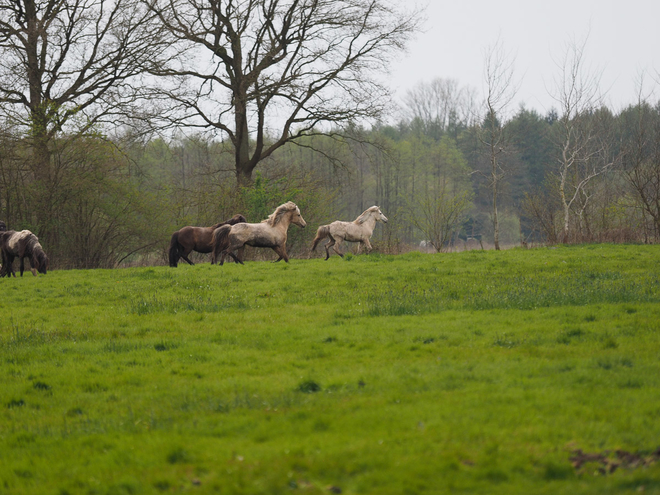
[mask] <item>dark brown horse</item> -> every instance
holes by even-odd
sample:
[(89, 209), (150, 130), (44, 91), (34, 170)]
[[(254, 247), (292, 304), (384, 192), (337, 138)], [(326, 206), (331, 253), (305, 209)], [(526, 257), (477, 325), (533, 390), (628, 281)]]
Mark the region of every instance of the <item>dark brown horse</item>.
[(0, 276), (16, 276), (13, 267), (13, 261), (17, 256), (20, 261), (20, 275), (23, 276), (24, 268), (24, 258), (29, 258), (32, 273), (36, 276), (36, 272), (47, 274), (48, 259), (44, 251), (36, 236), (28, 230), (24, 230), (20, 232), (8, 231), (0, 232), (0, 249), (2, 252), (2, 260), (3, 264)]
[(201, 227), (187, 226), (174, 233), (171, 238), (169, 253), (169, 263), (171, 267), (177, 267), (179, 259), (182, 259), (191, 265), (195, 264), (187, 257), (193, 251), (201, 253), (210, 253), (212, 250), (213, 234), (214, 230), (223, 225), (233, 225), (246, 222), (246, 218), (243, 215), (237, 214), (230, 219), (224, 222), (219, 223), (210, 227)]

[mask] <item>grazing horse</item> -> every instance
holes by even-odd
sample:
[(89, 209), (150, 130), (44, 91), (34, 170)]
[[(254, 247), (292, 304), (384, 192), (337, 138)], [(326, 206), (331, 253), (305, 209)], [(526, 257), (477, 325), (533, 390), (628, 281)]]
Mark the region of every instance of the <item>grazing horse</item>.
[(36, 276), (37, 272), (47, 274), (48, 259), (37, 237), (27, 229), (20, 232), (9, 230), (0, 233), (0, 248), (2, 251), (3, 266), (1, 275), (16, 276), (13, 267), (14, 258), (18, 257), (20, 261), (20, 275), (23, 276), (24, 268), (24, 258), (29, 258), (32, 273)]
[(343, 257), (343, 255), (338, 248), (343, 241), (355, 242), (359, 242), (357, 253), (359, 254), (362, 244), (366, 247), (367, 252), (371, 251), (372, 247), (369, 241), (371, 237), (377, 221), (381, 221), (387, 223), (388, 219), (383, 214), (378, 206), (372, 206), (363, 212), (357, 219), (352, 222), (335, 221), (327, 225), (323, 225), (318, 228), (316, 236), (313, 241), (312, 251), (314, 251), (321, 240), (329, 236), (330, 240), (325, 246), (326, 256), (326, 261), (330, 256), (329, 248), (332, 247), (337, 254)]
[(214, 230), (224, 225), (234, 225), (242, 222), (246, 222), (246, 218), (242, 215), (238, 214), (228, 220), (209, 227), (201, 227), (187, 226), (174, 233), (171, 238), (169, 253), (169, 263), (171, 267), (177, 267), (178, 261), (181, 258), (191, 265), (195, 264), (187, 257), (193, 250), (202, 253), (210, 253), (212, 249), (213, 234)]
[[(242, 223), (231, 226), (229, 225), (221, 226), (213, 232), (213, 246), (212, 263), (216, 262), (219, 254), (221, 266), (224, 262), (226, 255), (230, 255), (235, 261), (243, 264), (242, 258), (245, 245), (269, 248), (273, 249), (279, 256), (276, 262), (284, 259), (285, 263), (289, 260), (286, 250), (287, 232), (291, 222), (303, 228), (306, 224), (297, 205), (290, 201), (281, 205), (266, 219), (259, 223)], [(234, 251), (238, 251), (239, 256), (234, 255)]]

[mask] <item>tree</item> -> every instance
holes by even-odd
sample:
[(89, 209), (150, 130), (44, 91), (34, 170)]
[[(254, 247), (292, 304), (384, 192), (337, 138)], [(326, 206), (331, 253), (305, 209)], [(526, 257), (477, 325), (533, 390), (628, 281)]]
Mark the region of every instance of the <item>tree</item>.
[(486, 113), (480, 136), (480, 140), (487, 150), (489, 165), (489, 170), (487, 175), (491, 193), (492, 205), (491, 213), (493, 226), (494, 245), (496, 250), (500, 250), (499, 233), (498, 196), (500, 192), (501, 182), (506, 174), (506, 170), (503, 166), (501, 157), (507, 147), (509, 138), (501, 121), (509, 105), (517, 93), (517, 87), (513, 78), (514, 74), (513, 61), (504, 51), (502, 43), (498, 40), (495, 44), (487, 48), (485, 60), (484, 75), (486, 94), (484, 102)]
[(597, 74), (588, 73), (584, 65), (585, 40), (582, 44), (572, 43), (568, 45), (562, 60), (558, 65), (561, 74), (555, 82), (555, 91), (553, 97), (559, 105), (559, 116), (554, 126), (557, 130), (555, 143), (558, 151), (558, 161), (557, 178), (563, 221), (561, 242), (569, 242), (571, 212), (574, 207), (578, 207), (578, 217), (584, 212), (590, 197), (588, 186), (593, 179), (608, 170), (614, 162), (608, 158), (609, 146), (606, 136), (597, 132), (598, 119), (594, 115), (600, 104), (599, 95), (599, 78)]
[(406, 93), (403, 99), (403, 114), (409, 122), (417, 121), (421, 123), (422, 130), (425, 134), (438, 140), (445, 133), (449, 131), (455, 138), (460, 130), (467, 128), (471, 124), (476, 111), (474, 107), (474, 91), (469, 87), (461, 87), (457, 81), (453, 79), (436, 78), (428, 83), (420, 83)]
[(446, 136), (433, 147), (423, 146), (422, 143), (414, 148), (428, 148), (426, 157), (422, 157), (419, 174), (423, 182), (415, 191), (410, 193), (409, 209), (410, 221), (424, 236), (424, 240), (428, 241), (438, 252), (449, 247), (453, 236), (457, 233), (466, 213), (472, 206), (472, 195), (469, 182), (469, 171), (465, 160), (453, 141)]
[(170, 82), (162, 94), (178, 104), (174, 109), (175, 121), (216, 131), (227, 137), (234, 147), (235, 171), (239, 185), (250, 184), (253, 172), (259, 163), (287, 143), (299, 143), (303, 136), (320, 133), (319, 126), (329, 124), (335, 128), (341, 124), (377, 116), (382, 111), (387, 91), (376, 74), (384, 70), (394, 54), (402, 49), (420, 21), (420, 12), (402, 13), (387, 0), (142, 0), (156, 13), (163, 24), (181, 43), (197, 55), (174, 59), (163, 68), (154, 68), (153, 74), (167, 78)]
[(101, 123), (111, 121), (115, 126), (145, 112), (129, 112), (128, 107), (136, 108), (143, 84), (137, 79), (145, 70), (146, 60), (157, 64), (164, 48), (170, 46), (149, 10), (141, 7), (137, 0), (0, 0), (0, 112), (25, 136), (28, 149), (25, 161), (31, 173), (33, 193), (32, 222), (38, 229), (40, 236), (49, 240), (55, 229), (53, 215), (65, 199), (58, 194), (59, 186), (69, 177), (55, 158), (55, 147), (70, 140), (57, 141), (62, 131), (82, 135), (97, 131)]
[(637, 105), (626, 110), (621, 116), (627, 135), (624, 140), (623, 159), (623, 174), (632, 188), (637, 199), (638, 208), (652, 219), (654, 235), (656, 239), (660, 236), (660, 102), (654, 107), (641, 95), (641, 84)]

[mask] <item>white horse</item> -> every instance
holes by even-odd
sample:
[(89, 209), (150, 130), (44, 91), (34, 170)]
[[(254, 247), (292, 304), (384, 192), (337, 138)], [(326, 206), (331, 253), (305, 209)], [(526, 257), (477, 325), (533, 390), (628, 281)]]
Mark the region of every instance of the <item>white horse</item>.
[(338, 248), (343, 241), (355, 242), (359, 242), (357, 253), (359, 254), (361, 246), (364, 245), (368, 253), (372, 250), (370, 240), (377, 221), (387, 223), (388, 220), (378, 206), (372, 206), (363, 212), (357, 219), (352, 222), (335, 221), (330, 224), (320, 226), (317, 231), (316, 236), (313, 242), (312, 251), (315, 250), (319, 242), (328, 236), (331, 240), (325, 244), (326, 256), (326, 260), (330, 257), (329, 248), (332, 247), (337, 254), (343, 257), (343, 255)]
[[(242, 258), (245, 245), (256, 247), (265, 247), (273, 249), (279, 257), (276, 261), (283, 260), (287, 263), (289, 259), (286, 250), (287, 232), (291, 223), (295, 224), (304, 229), (306, 224), (297, 205), (290, 201), (281, 205), (265, 220), (260, 223), (238, 223), (234, 225), (224, 225), (216, 229), (213, 233), (212, 265), (221, 254), (220, 265), (224, 263), (225, 255), (229, 255), (237, 262), (243, 264)], [(238, 257), (233, 253), (238, 250)]]

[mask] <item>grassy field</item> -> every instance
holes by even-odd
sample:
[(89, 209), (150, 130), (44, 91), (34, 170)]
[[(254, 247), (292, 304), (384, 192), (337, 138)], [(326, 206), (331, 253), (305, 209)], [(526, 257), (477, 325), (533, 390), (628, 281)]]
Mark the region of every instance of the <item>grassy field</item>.
[(116, 270), (56, 271), (44, 276), (0, 281), (0, 494), (127, 494), (180, 493), (263, 494), (612, 493), (660, 493), (660, 362), (660, 246), (591, 246), (429, 255), (367, 256), (266, 263), (140, 268)]

